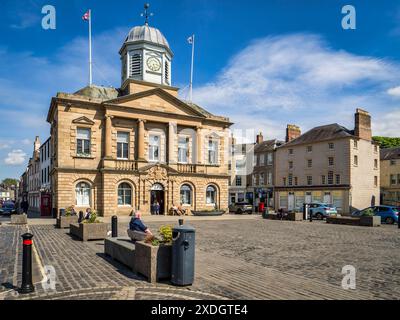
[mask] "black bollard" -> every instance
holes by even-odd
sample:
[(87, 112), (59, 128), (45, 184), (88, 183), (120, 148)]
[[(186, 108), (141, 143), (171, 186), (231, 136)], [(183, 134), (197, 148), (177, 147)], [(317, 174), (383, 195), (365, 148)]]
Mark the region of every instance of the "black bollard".
[(398, 227), (400, 230), (400, 216), (398, 216)]
[(312, 213), (308, 208), (309, 221), (312, 222), (313, 220)]
[(81, 223), (84, 219), (84, 215), (83, 211), (81, 211), (79, 212), (78, 223)]
[(27, 234), (22, 235), (23, 241), (23, 250), (22, 283), (21, 287), (19, 291), (22, 294), (28, 294), (34, 292), (35, 290), (32, 280), (32, 241), (33, 235), (29, 233), (25, 233)]
[(184, 220), (183, 219), (179, 219), (179, 224), (181, 227), (184, 223)]
[(118, 218), (117, 216), (113, 216), (112, 219), (112, 236), (113, 238), (117, 238), (118, 236)]

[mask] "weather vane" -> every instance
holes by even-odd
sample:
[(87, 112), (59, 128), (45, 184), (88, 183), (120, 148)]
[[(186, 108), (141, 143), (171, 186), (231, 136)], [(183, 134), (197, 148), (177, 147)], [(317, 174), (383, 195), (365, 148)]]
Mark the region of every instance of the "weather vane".
[(148, 3), (147, 2), (144, 6), (144, 13), (141, 14), (142, 17), (145, 17), (145, 25), (148, 25), (149, 16), (150, 17), (154, 15), (153, 13), (149, 13), (148, 8), (149, 10), (150, 4)]

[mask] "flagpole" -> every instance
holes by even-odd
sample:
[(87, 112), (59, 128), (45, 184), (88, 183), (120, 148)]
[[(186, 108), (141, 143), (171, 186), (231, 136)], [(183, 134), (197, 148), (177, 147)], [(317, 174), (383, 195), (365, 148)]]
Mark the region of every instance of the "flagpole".
[(92, 86), (93, 79), (92, 76), (92, 28), (91, 24), (92, 14), (91, 10), (89, 8), (89, 85)]
[(195, 36), (193, 33), (192, 38), (192, 50), (191, 67), (190, 85), (190, 102), (192, 102), (193, 98), (193, 80), (194, 62), (194, 58), (195, 40)]

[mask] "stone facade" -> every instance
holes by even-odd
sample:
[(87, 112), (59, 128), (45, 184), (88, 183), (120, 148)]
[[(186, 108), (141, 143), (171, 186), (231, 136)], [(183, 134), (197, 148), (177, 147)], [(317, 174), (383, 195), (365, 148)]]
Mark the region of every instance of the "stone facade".
[(400, 206), (400, 148), (391, 148), (387, 149), (382, 149), (380, 155), (380, 177), (382, 204), (389, 205)]
[[(214, 116), (206, 116), (162, 89), (149, 86), (147, 91), (122, 97), (110, 102), (103, 101), (76, 94), (60, 94), (53, 99), (49, 112), (48, 119), (52, 126), (52, 139), (54, 166), (52, 173), (53, 197), (53, 204), (58, 209), (75, 205), (78, 211), (91, 207), (103, 215), (129, 215), (134, 209), (140, 209), (145, 214), (150, 213), (152, 188), (157, 185), (162, 187), (164, 212), (168, 212), (174, 204), (179, 205), (181, 201), (180, 191), (183, 184), (191, 187), (191, 203), (185, 206), (191, 210), (205, 210), (217, 207), (224, 210), (228, 208), (228, 158), (229, 129), (230, 123), (226, 118)], [(128, 159), (119, 159), (117, 152), (117, 132), (125, 132), (129, 134), (128, 151)], [(90, 149), (87, 155), (78, 154), (78, 129), (88, 129), (90, 133)], [(160, 135), (159, 158), (156, 162), (150, 160), (150, 147), (149, 143), (151, 134)], [(130, 204), (119, 205), (118, 188), (123, 183), (127, 184), (131, 191)], [(187, 137), (187, 160), (184, 164), (178, 161), (178, 141), (180, 136)], [(210, 140), (217, 141), (217, 163), (209, 164), (208, 151)], [(77, 187), (82, 183), (89, 187), (87, 201), (84, 205), (77, 200), (78, 192)], [(216, 193), (215, 203), (206, 203), (206, 189), (210, 186), (215, 187)]]
[[(358, 109), (355, 116), (355, 131), (350, 131), (336, 124), (318, 127), (314, 128), (306, 133), (278, 148), (276, 154), (276, 160), (278, 164), (276, 168), (275, 193), (275, 209), (286, 209), (290, 211), (302, 210), (303, 203), (320, 202), (332, 204), (343, 214), (348, 214), (357, 209), (361, 209), (374, 205), (379, 205), (379, 146), (371, 140), (371, 130), (367, 128), (371, 118), (366, 111)], [(358, 131), (362, 137), (355, 135)]]
[(138, 209), (148, 215), (158, 201), (161, 213), (168, 213), (174, 205), (180, 205), (189, 210), (206, 210), (217, 209), (228, 210), (228, 190), (229, 128), (232, 124), (228, 118), (211, 114), (196, 104), (178, 99), (179, 88), (171, 86), (172, 52), (167, 41), (160, 31), (147, 25), (135, 27), (130, 31), (120, 51), (122, 66), (121, 75), (122, 83), (120, 89), (90, 85), (73, 94), (59, 93), (52, 100), (47, 119), (51, 126), (51, 144), (53, 167), (51, 174), (53, 194), (52, 204), (57, 210), (74, 205), (77, 211), (91, 207), (104, 216), (115, 215), (128, 215)]

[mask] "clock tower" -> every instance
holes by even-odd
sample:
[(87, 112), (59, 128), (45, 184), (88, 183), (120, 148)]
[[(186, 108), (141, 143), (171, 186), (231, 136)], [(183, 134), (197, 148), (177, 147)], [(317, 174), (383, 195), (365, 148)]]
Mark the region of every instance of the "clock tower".
[(149, 15), (148, 11), (149, 5), (145, 4), (145, 11), (142, 15), (146, 17), (144, 26), (137, 26), (131, 29), (120, 51), (122, 68), (121, 73), (121, 78), (122, 86), (128, 79), (143, 81), (166, 86), (171, 86), (171, 65), (173, 54), (165, 37), (158, 29), (149, 26), (148, 21)]

